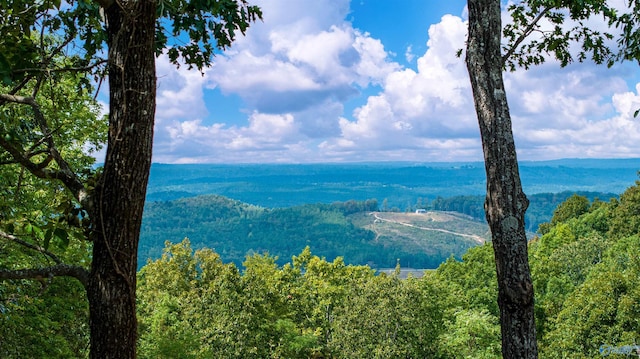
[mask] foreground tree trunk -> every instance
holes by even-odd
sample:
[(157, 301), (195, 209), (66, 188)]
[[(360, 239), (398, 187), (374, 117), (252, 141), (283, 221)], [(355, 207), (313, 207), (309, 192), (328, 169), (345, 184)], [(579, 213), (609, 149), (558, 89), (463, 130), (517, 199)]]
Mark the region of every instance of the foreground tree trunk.
[(487, 195), (485, 203), (486, 216), (491, 231), (496, 264), (502, 340), (502, 353), (504, 358), (537, 358), (536, 332), (535, 331), (533, 289), (528, 261), (527, 241), (524, 223), (524, 215), (529, 203), (522, 190), (508, 105), (502, 76), (503, 64), (501, 53), (501, 13), (499, 0), (468, 0), (469, 18), (469, 30), (466, 60), (472, 87), (476, 111), (479, 123), (483, 148), (487, 178)]
[(107, 154), (100, 183), (96, 189), (93, 215), (93, 254), (91, 271), (87, 291), (90, 304), (91, 358), (135, 358), (137, 329), (135, 292), (136, 288), (137, 248), (151, 160), (156, 87), (155, 68), (154, 37), (156, 14), (156, 2), (152, 0), (134, 1), (117, 1), (105, 9), (109, 47), (108, 62), (110, 97), (110, 116)]

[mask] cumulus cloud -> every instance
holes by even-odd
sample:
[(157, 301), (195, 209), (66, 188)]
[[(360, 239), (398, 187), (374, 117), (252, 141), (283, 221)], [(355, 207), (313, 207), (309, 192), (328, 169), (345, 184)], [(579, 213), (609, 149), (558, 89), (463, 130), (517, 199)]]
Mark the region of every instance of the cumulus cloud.
[(384, 83), (384, 89), (379, 95), (370, 97), (365, 105), (354, 111), (353, 120), (342, 118), (340, 124), (342, 130), (341, 138), (327, 140), (323, 144), (324, 148), (352, 150), (359, 147), (364, 150), (385, 151), (403, 148), (409, 149), (414, 153), (406, 160), (416, 160), (424, 154), (430, 153), (429, 157), (421, 160), (452, 160), (452, 146), (468, 152), (470, 146), (475, 146), (474, 152), (478, 153), (477, 128), (474, 117), (468, 81), (464, 61), (455, 55), (457, 49), (464, 45), (466, 26), (459, 17), (447, 15), (442, 18), (441, 22), (430, 27), (427, 45), (428, 49), (417, 61), (417, 69), (400, 69), (388, 74)]
[[(259, 3), (265, 14), (264, 22), (257, 23), (224, 54), (215, 58), (215, 65), (203, 74), (174, 68), (162, 57), (158, 63), (159, 89), (154, 160), (161, 162), (309, 162), (395, 160), (434, 161), (482, 160), (482, 152), (467, 71), (463, 59), (455, 55), (464, 46), (466, 31), (465, 19), (448, 14), (429, 27), (424, 54), (414, 53), (414, 47), (408, 45), (405, 56), (412, 65), (404, 67), (395, 62), (380, 40), (345, 20), (349, 14), (349, 0), (322, 0), (316, 1), (274, 0)], [(546, 159), (566, 157), (638, 157), (640, 152), (637, 142), (640, 126), (633, 114), (640, 106), (639, 86), (629, 90), (629, 66), (619, 66), (609, 69), (588, 64), (573, 64), (563, 69), (552, 61), (527, 71), (504, 74), (520, 159)], [(204, 97), (208, 90), (242, 98), (246, 115), (244, 123), (228, 123), (222, 119), (210, 120), (216, 104), (206, 104)], [(347, 107), (348, 101), (356, 101), (359, 105)]]

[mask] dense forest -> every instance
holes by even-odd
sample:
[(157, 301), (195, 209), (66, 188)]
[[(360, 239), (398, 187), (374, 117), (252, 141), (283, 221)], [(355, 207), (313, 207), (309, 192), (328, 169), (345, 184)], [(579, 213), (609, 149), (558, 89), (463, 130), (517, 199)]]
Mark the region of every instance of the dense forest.
[[(608, 201), (609, 199), (619, 197), (613, 193), (581, 191), (564, 191), (559, 193), (540, 193), (529, 195), (528, 197), (530, 204), (525, 215), (526, 227), (527, 231), (533, 233), (537, 232), (540, 225), (549, 221), (555, 208), (570, 197), (575, 194), (585, 197), (591, 201), (598, 200)], [(425, 204), (425, 208), (442, 211), (453, 211), (469, 215), (479, 220), (485, 221), (484, 202), (485, 196), (478, 195), (474, 196), (470, 195), (464, 196), (457, 196), (446, 198), (438, 197), (432, 201)]]
[[(401, 279), (395, 274), (378, 274), (368, 266), (348, 265), (340, 257), (330, 261), (315, 255), (307, 248), (291, 258), (287, 264), (279, 265), (272, 256), (256, 254), (248, 256), (242, 266), (222, 261), (218, 253), (206, 248), (194, 250), (188, 240), (168, 245), (159, 259), (147, 263), (138, 273), (139, 355), (143, 358), (500, 358), (500, 340), (495, 269), (491, 244), (470, 248), (460, 261), (452, 257), (420, 278)], [(556, 208), (550, 221), (541, 227), (543, 234), (530, 242), (529, 251), (536, 296), (537, 331), (541, 358), (596, 358), (633, 345), (640, 335), (640, 290), (636, 282), (640, 276), (640, 181), (616, 199), (590, 201), (584, 196), (573, 195)], [(87, 355), (87, 303), (80, 285), (63, 277), (38, 281), (5, 281), (0, 288), (0, 356), (4, 358), (44, 357), (56, 358), (83, 357)], [(66, 256), (88, 257), (87, 248), (70, 245)]]
[[(150, 258), (156, 259), (161, 256), (165, 241), (178, 242), (187, 236), (194, 248), (210, 248), (215, 250), (224, 262), (231, 262), (240, 267), (248, 253), (268, 253), (279, 258), (275, 261), (281, 265), (308, 246), (314, 254), (332, 260), (341, 255), (347, 264), (366, 264), (375, 268), (393, 268), (397, 262), (406, 267), (434, 269), (452, 255), (459, 259), (466, 251), (478, 243), (458, 236), (421, 236), (415, 241), (396, 241), (396, 236), (385, 236), (379, 239), (355, 214), (381, 210), (385, 211), (401, 211), (397, 208), (388, 208), (376, 200), (336, 202), (329, 204), (322, 203), (280, 208), (265, 208), (215, 195), (205, 195), (169, 201), (148, 202), (146, 206), (139, 248), (140, 267)], [(482, 196), (457, 196), (448, 198), (439, 197), (431, 201), (419, 198), (406, 211), (421, 209), (458, 212), (470, 216), (480, 223), (485, 224)], [(540, 224), (549, 221), (555, 207), (571, 196), (571, 191), (554, 194), (537, 194), (530, 197), (531, 203), (527, 214), (529, 232), (536, 232)], [(606, 199), (617, 197), (610, 193), (578, 192), (592, 201), (597, 198)], [(428, 241), (428, 250), (418, 241)]]
[(141, 232), (140, 251), (141, 265), (149, 258), (160, 258), (165, 241), (177, 242), (188, 236), (195, 248), (207, 247), (216, 250), (224, 261), (241, 265), (248, 253), (268, 253), (278, 257), (278, 264), (284, 264), (292, 256), (298, 254), (308, 245), (314, 253), (331, 260), (341, 256), (349, 264), (367, 264), (377, 268), (394, 267), (399, 260), (405, 267), (409, 263), (416, 268), (435, 268), (452, 254), (459, 256), (476, 243), (460, 238), (439, 239), (431, 245), (438, 251), (422, 251), (417, 245), (401, 246), (393, 242), (379, 240), (374, 232), (354, 224), (351, 215), (358, 213), (367, 213), (378, 209), (377, 200), (337, 202), (332, 204), (313, 204), (284, 208), (266, 209), (215, 195), (208, 195), (165, 202), (148, 202)]

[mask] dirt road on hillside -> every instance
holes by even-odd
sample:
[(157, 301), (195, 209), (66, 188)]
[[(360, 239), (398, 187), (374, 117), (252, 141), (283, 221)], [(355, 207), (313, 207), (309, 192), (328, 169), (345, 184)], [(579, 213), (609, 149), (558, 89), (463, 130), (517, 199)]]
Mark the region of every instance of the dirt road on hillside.
[(480, 236), (461, 233), (439, 228), (432, 228), (419, 226), (409, 223), (407, 223), (392, 219), (383, 218), (379, 216), (379, 213), (373, 212), (372, 213), (374, 216), (375, 220), (380, 221), (406, 226), (422, 230), (431, 231), (435, 231), (450, 234), (467, 238), (471, 239), (481, 244), (485, 242), (485, 239)]

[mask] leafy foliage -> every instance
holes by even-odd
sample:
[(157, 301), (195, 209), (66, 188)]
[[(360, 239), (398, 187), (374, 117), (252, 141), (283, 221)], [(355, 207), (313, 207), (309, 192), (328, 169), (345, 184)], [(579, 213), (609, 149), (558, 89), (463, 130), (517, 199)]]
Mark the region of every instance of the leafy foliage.
[[(85, 240), (82, 214), (74, 197), (54, 179), (40, 179), (16, 162), (6, 148), (12, 148), (30, 154), (32, 160), (57, 169), (48, 150), (48, 140), (53, 142), (59, 154), (65, 158), (68, 165), (86, 178), (91, 175), (95, 159), (89, 154), (100, 149), (106, 137), (106, 119), (99, 116), (100, 108), (88, 89), (83, 86), (83, 76), (74, 72), (53, 72), (39, 83), (28, 83), (21, 89), (26, 93), (37, 93), (38, 109), (49, 118), (45, 127), (34, 118), (34, 108), (15, 103), (0, 105), (0, 135), (4, 145), (0, 152), (0, 234), (0, 270), (46, 267), (59, 262), (73, 263), (85, 268), (89, 267), (91, 244)], [(0, 349), (0, 356), (8, 358), (41, 357), (83, 357), (87, 355), (88, 339), (88, 308), (84, 288), (76, 281), (66, 278), (39, 277), (36, 281), (14, 280), (0, 282)], [(58, 56), (50, 59), (51, 63), (69, 63), (70, 59)], [(0, 86), (0, 93), (10, 92), (6, 86)], [(59, 46), (55, 39), (47, 39), (52, 46)]]
[[(155, 97), (154, 52), (160, 53), (167, 43), (167, 36), (154, 37), (156, 29), (163, 35), (162, 17), (177, 18), (172, 29), (174, 36), (185, 31), (190, 45), (169, 48), (170, 58), (176, 65), (178, 55), (187, 63), (200, 69), (210, 64), (213, 48), (224, 49), (232, 43), (236, 29), (243, 33), (251, 22), (261, 18), (260, 9), (243, 0), (197, 1), (163, 1), (158, 13), (157, 1), (70, 0), (63, 4), (60, 0), (32, 2), (14, 0), (0, 2), (0, 45), (4, 51), (0, 55), (0, 165), (7, 165), (2, 170), (10, 173), (9, 182), (1, 191), (11, 195), (18, 206), (14, 207), (10, 201), (0, 200), (0, 238), (11, 246), (21, 246), (44, 260), (23, 260), (18, 249), (8, 248), (9, 258), (0, 262), (0, 278), (4, 280), (64, 276), (76, 277), (86, 291), (90, 303), (91, 357), (136, 357), (135, 280), (139, 232), (151, 160)], [(108, 70), (110, 74), (109, 144), (103, 172), (97, 174), (91, 169), (87, 154), (105, 140), (107, 118), (97, 119), (97, 107), (87, 94), (93, 91), (91, 77), (100, 84)], [(32, 181), (29, 175), (50, 186), (40, 197), (54, 200), (46, 210), (20, 203), (24, 185)], [(75, 261), (52, 252), (52, 241), (63, 250), (73, 245), (81, 247)], [(82, 242), (70, 242), (73, 237), (94, 241), (90, 259)], [(1, 294), (9, 289), (21, 293), (23, 286), (2, 281)], [(13, 318), (21, 308), (3, 304)], [(81, 351), (66, 350), (61, 356), (82, 356)], [(21, 355), (19, 351), (8, 351), (7, 355)], [(22, 299), (33, 295), (29, 290)], [(91, 262), (91, 272), (85, 267)]]
[[(195, 67), (200, 70), (210, 65), (213, 56), (217, 50), (223, 50), (231, 45), (238, 33), (244, 34), (251, 23), (262, 18), (262, 10), (257, 6), (248, 4), (247, 0), (220, 0), (216, 1), (198, 0), (193, 1), (177, 0), (161, 0), (159, 4), (159, 20), (156, 27), (156, 52), (160, 54), (166, 51), (171, 62), (178, 66), (182, 62), (188, 64), (189, 68)], [(179, 41), (186, 36), (189, 41)], [(174, 37), (175, 41), (170, 41), (169, 36)]]
[(415, 279), (401, 280), (394, 276), (376, 275), (369, 267), (347, 265), (339, 258), (331, 262), (313, 255), (307, 248), (283, 267), (277, 266), (273, 257), (255, 255), (247, 258), (242, 274), (233, 264), (223, 264), (216, 254), (206, 249), (193, 252), (188, 239), (178, 244), (168, 245), (162, 258), (147, 264), (139, 273), (140, 357), (217, 358), (300, 358), (322, 357), (345, 358), (439, 357), (438, 335), (443, 331), (441, 289), (437, 284)]
[[(598, 64), (606, 63), (609, 67), (617, 61), (632, 60), (640, 62), (640, 45), (637, 40), (640, 2), (633, 0), (625, 1), (627, 8), (617, 9), (609, 2), (602, 0), (568, 1), (528, 0), (508, 5), (512, 22), (504, 26), (503, 35), (506, 40), (504, 60), (508, 69), (513, 70), (517, 67), (528, 68), (533, 65), (544, 63), (549, 56), (556, 58), (563, 67), (576, 60), (582, 62), (589, 59)], [(609, 28), (605, 32), (590, 26), (589, 21), (600, 17)]]
[(75, 280), (67, 278), (42, 278), (36, 281), (11, 281), (0, 284), (0, 352), (0, 356), (4, 358), (55, 358), (86, 357), (88, 345), (88, 307), (83, 287)]
[[(189, 240), (167, 245), (161, 258), (147, 263), (138, 273), (139, 357), (144, 358), (307, 358), (313, 357), (362, 358), (412, 357), (417, 358), (500, 358), (500, 345), (495, 264), (490, 243), (471, 249), (459, 260), (449, 259), (436, 270), (426, 272), (422, 278), (399, 279), (396, 274), (379, 274), (367, 266), (348, 265), (340, 258), (330, 261), (312, 254), (308, 246), (284, 265), (274, 256), (251, 254), (241, 266), (222, 262), (220, 255), (209, 249), (192, 250)], [(632, 222), (639, 216), (633, 210), (638, 189), (636, 184), (612, 202), (591, 202), (584, 213), (583, 199), (571, 197), (555, 212), (572, 214), (558, 217), (547, 233), (531, 241), (529, 253), (536, 295), (536, 315), (541, 355), (545, 358), (599, 357), (601, 345), (617, 346), (632, 345), (639, 334), (640, 296), (638, 289), (640, 241), (637, 235), (615, 230), (612, 222)], [(41, 296), (42, 283), (20, 284), (22, 296), (14, 295), (14, 281), (0, 288), (0, 332), (11, 346), (0, 346), (0, 353), (7, 357), (39, 356), (64, 357), (86, 355), (86, 304), (77, 283), (45, 280), (45, 289), (56, 297)], [(33, 327), (50, 334), (46, 336), (33, 336)], [(14, 249), (12, 259), (19, 259)]]
[(556, 358), (565, 357), (599, 357), (599, 348), (603, 345), (621, 346), (632, 345), (638, 335), (637, 314), (637, 260), (639, 251), (637, 234), (626, 231), (627, 226), (616, 227), (615, 223), (635, 223), (639, 215), (632, 210), (638, 200), (634, 195), (638, 190), (638, 183), (622, 194), (619, 201), (615, 200), (607, 203), (597, 201), (590, 205), (586, 213), (578, 214), (584, 210), (581, 199), (574, 197), (559, 207), (557, 220), (548, 232), (531, 244), (531, 262), (536, 291), (536, 309), (541, 347), (544, 357)]

